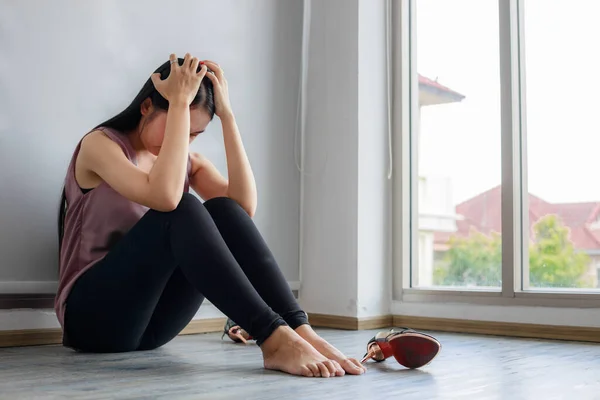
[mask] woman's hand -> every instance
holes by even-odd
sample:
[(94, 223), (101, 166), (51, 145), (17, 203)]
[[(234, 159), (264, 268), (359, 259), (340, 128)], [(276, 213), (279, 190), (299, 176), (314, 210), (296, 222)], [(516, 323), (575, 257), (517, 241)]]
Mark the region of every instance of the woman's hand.
[(208, 67), (211, 71), (206, 75), (213, 83), (216, 113), (221, 119), (228, 117), (233, 115), (229, 98), (228, 83), (224, 76), (224, 73), (221, 67), (213, 61), (205, 60), (204, 65)]
[(150, 77), (156, 89), (170, 104), (179, 103), (189, 106), (195, 97), (199, 89), (202, 80), (205, 76), (207, 71), (207, 66), (203, 65), (200, 71), (198, 71), (199, 59), (188, 54), (185, 55), (183, 64), (180, 66), (177, 58), (175, 54), (170, 55), (171, 62), (169, 75), (165, 80), (161, 80), (161, 73), (155, 73)]

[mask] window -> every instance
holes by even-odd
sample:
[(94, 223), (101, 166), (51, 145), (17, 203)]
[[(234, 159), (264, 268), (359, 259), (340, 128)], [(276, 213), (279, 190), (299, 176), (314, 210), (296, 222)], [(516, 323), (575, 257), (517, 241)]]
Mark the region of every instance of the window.
[(600, 59), (595, 50), (600, 33), (597, 16), (600, 11), (600, 3), (587, 0), (554, 1), (528, 0), (524, 2), (525, 64), (527, 95), (527, 166), (529, 193), (529, 272), (525, 271), (524, 289), (598, 289), (598, 267), (600, 247), (600, 226), (596, 223), (600, 214), (600, 186), (597, 182), (597, 155), (595, 149), (600, 146), (598, 114), (600, 107), (600, 81), (597, 77), (600, 66)]
[(395, 196), (394, 205), (402, 211), (395, 214), (394, 228), (403, 244), (395, 259), (401, 290), (394, 292), (406, 299), (433, 299), (486, 297), (487, 304), (582, 306), (582, 299), (588, 299), (588, 304), (600, 305), (600, 184), (595, 184), (595, 149), (600, 147), (597, 115), (600, 108), (600, 81), (596, 77), (600, 62), (594, 50), (600, 27), (593, 19), (600, 11), (600, 3), (586, 0), (561, 1), (531, 0), (404, 0), (392, 3), (402, 11), (394, 12), (394, 29), (400, 39), (401, 68), (395, 69), (395, 104), (399, 104), (401, 123), (396, 124), (396, 154), (403, 162), (396, 162)]
[(416, 0), (416, 38), (418, 97), (418, 110), (412, 113), (412, 129), (418, 163), (413, 164), (419, 179), (418, 211), (419, 249), (412, 277), (413, 287), (488, 287), (498, 289), (501, 285), (501, 213), (500, 190), (501, 173), (500, 130), (500, 94), (498, 8), (498, 0)]

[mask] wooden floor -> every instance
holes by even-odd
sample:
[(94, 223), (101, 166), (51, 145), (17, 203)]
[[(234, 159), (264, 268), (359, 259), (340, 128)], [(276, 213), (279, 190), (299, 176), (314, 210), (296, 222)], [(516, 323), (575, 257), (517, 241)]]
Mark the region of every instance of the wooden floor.
[[(220, 340), (220, 334), (181, 336), (161, 349), (149, 352), (101, 355), (79, 354), (58, 346), (0, 349), (0, 399), (135, 399), (139, 398), (190, 399), (328, 399), (378, 399), (382, 400), (431, 399), (545, 399), (600, 399), (600, 346), (591, 344), (516, 339), (452, 334), (436, 334), (443, 344), (442, 352), (434, 362), (422, 370), (405, 370), (392, 359), (380, 364), (371, 364), (367, 374), (357, 377), (349, 376), (329, 379), (299, 378), (262, 369), (259, 349), (254, 345), (243, 346)], [(374, 333), (367, 331), (350, 332), (321, 330), (322, 335), (350, 355), (358, 357), (363, 354), (365, 344)]]

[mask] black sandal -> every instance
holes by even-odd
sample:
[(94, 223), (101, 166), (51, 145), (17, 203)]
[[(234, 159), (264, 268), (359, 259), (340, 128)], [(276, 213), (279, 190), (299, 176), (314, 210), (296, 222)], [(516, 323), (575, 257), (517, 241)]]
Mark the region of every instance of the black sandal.
[(222, 337), (222, 339), (226, 335), (233, 341), (236, 343), (242, 343), (246, 344), (250, 340), (254, 340), (248, 332), (247, 332), (232, 320), (228, 318), (224, 327), (224, 331)]

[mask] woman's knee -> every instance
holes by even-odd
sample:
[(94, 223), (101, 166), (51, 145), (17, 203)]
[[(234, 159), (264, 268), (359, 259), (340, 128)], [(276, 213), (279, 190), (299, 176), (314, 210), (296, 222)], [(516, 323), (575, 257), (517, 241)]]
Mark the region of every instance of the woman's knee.
[(177, 207), (174, 211), (180, 210), (187, 210), (192, 209), (195, 207), (203, 206), (201, 202), (198, 198), (193, 195), (189, 193), (184, 193)]
[(231, 198), (227, 197), (216, 197), (205, 201), (204, 205), (211, 214), (223, 210), (233, 210), (245, 212), (239, 204), (238, 202)]
[(188, 193), (184, 193), (176, 209), (166, 214), (168, 220), (179, 225), (180, 224), (187, 226), (191, 224), (194, 226), (205, 226), (206, 223), (212, 223), (212, 219), (204, 204), (199, 199), (193, 195)]
[(192, 216), (202, 212), (204, 207), (202, 203), (198, 198), (193, 195), (189, 193), (184, 193), (176, 208), (172, 211), (165, 213), (169, 219), (175, 218), (181, 215), (185, 218), (189, 218)]

